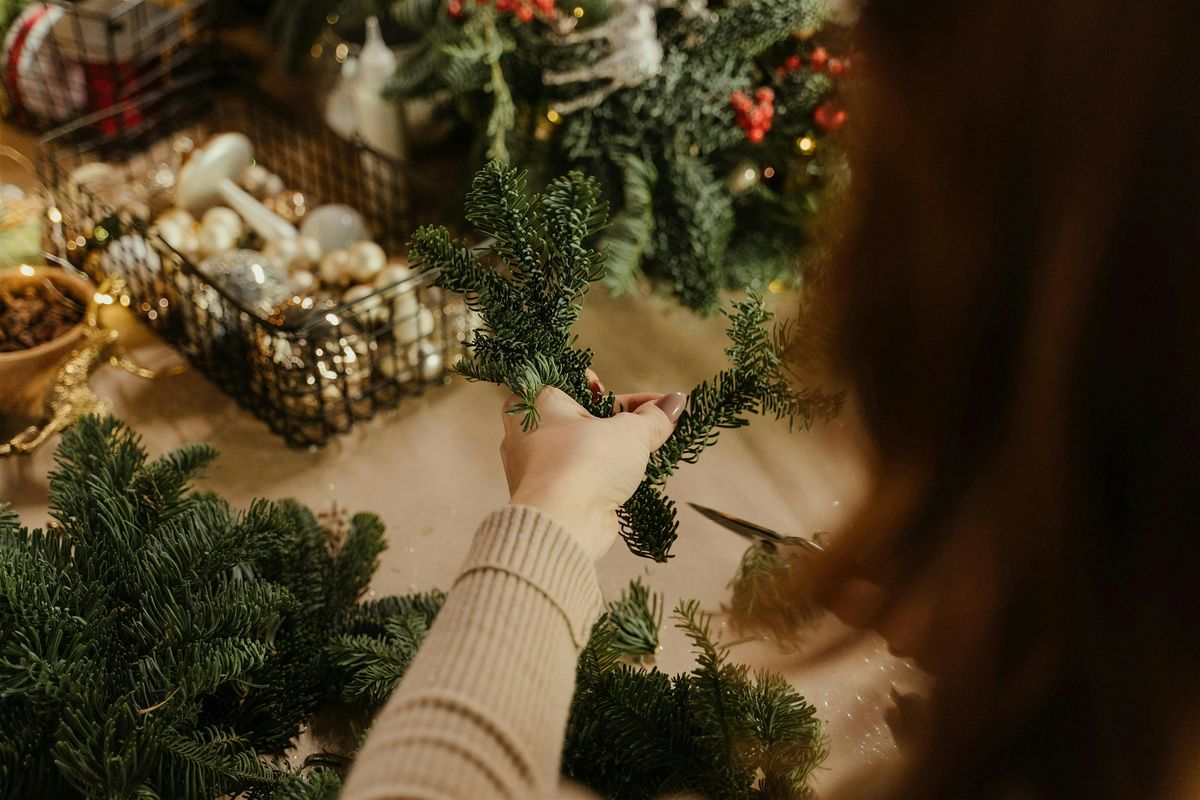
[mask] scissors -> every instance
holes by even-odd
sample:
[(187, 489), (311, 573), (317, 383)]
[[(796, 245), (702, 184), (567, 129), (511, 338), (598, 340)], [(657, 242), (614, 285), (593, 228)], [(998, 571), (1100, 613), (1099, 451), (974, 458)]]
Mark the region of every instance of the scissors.
[(773, 549), (782, 546), (798, 546), (811, 552), (818, 553), (824, 552), (824, 548), (810, 539), (782, 534), (776, 531), (734, 516), (694, 503), (687, 504), (713, 522), (748, 539), (765, 544)]

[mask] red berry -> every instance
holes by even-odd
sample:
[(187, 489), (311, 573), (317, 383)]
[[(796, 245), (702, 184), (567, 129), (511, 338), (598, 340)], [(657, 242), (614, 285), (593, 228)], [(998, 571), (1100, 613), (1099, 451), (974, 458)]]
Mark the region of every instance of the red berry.
[(829, 60), (828, 65), (828, 71), (831, 76), (841, 76), (845, 71), (845, 66), (843, 60), (834, 58)]
[(451, 0), (448, 4), (448, 11), (451, 16), (456, 17), (460, 17), (462, 14), (462, 7), (459, 0)]
[(756, 92), (755, 97), (761, 102), (768, 102), (773, 100), (775, 96), (774, 90), (769, 87), (764, 86), (759, 88)]
[(763, 105), (759, 109), (763, 117), (768, 123), (772, 120), (775, 113), (774, 105)]
[(532, 9), (529, 6), (523, 5), (517, 8), (516, 15), (521, 22), (526, 23), (530, 22), (533, 18), (534, 14)]
[(847, 112), (843, 109), (836, 109), (832, 103), (827, 101), (819, 106), (814, 110), (813, 117), (815, 124), (823, 131), (829, 133), (836, 131), (847, 121)]
[(820, 71), (825, 67), (829, 60), (828, 51), (822, 47), (818, 47), (813, 50), (810, 59), (810, 63), (813, 70)]
[(801, 58), (797, 55), (793, 54), (785, 60), (785, 65), (788, 70), (797, 70), (801, 65)]
[(780, 66), (775, 69), (775, 74), (777, 78), (782, 78), (786, 76), (788, 71), (784, 66)]
[(761, 142), (764, 138), (765, 132), (762, 128), (754, 127), (747, 132), (747, 137), (749, 141), (756, 144)]
[(813, 111), (813, 121), (823, 130), (827, 129), (829, 123), (833, 112), (831, 105), (827, 102), (820, 105)]

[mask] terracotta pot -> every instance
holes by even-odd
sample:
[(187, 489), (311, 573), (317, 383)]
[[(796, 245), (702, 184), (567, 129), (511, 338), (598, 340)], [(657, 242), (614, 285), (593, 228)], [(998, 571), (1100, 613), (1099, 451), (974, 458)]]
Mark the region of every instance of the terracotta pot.
[[(54, 339), (29, 349), (0, 353), (0, 415), (19, 414), (40, 415), (43, 395), (56, 366), (80, 340), (85, 323), (82, 318), (79, 323)], [(0, 288), (18, 288), (48, 279), (66, 295), (73, 298), (86, 308), (95, 290), (87, 280), (59, 268), (23, 266), (0, 272)]]

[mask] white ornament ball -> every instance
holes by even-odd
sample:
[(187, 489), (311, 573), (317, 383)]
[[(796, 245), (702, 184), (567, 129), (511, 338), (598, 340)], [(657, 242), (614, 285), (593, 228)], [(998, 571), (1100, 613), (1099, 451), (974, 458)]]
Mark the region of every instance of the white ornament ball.
[(201, 219), (201, 228), (221, 227), (230, 230), (236, 238), (240, 237), (244, 230), (241, 217), (231, 208), (220, 206), (215, 206), (205, 211)]
[(315, 260), (309, 259), (307, 253), (295, 237), (270, 240), (263, 249), (263, 253), (275, 263), (285, 268), (290, 272), (309, 269), (316, 264)]
[(180, 207), (171, 207), (158, 216), (156, 220), (157, 224), (162, 224), (185, 225), (189, 227), (196, 225), (196, 218), (188, 211)]
[[(185, 210), (180, 208), (171, 208), (158, 217), (155, 224), (157, 233), (168, 245), (177, 250), (191, 256), (186, 245), (195, 239), (197, 223), (193, 216)], [(194, 252), (195, 244), (192, 249)]]
[(420, 361), (419, 370), (421, 380), (427, 382), (436, 380), (444, 376), (444, 363), (441, 353), (433, 346), (427, 343), (423, 343), (419, 346), (420, 354)]
[(286, 187), (281, 177), (273, 173), (269, 173), (265, 179), (263, 185), (263, 197), (271, 197), (284, 191)]
[(355, 285), (344, 292), (341, 299), (343, 303), (355, 303), (352, 314), (363, 328), (367, 330), (373, 330), (387, 323), (388, 311), (386, 306), (373, 287), (365, 285)]
[(201, 227), (198, 236), (198, 247), (201, 257), (206, 258), (217, 255), (236, 249), (238, 237), (234, 231), (221, 225)]
[(394, 353), (381, 354), (377, 361), (377, 371), (386, 379), (402, 384), (411, 383), (415, 377), (420, 356), (420, 352), (417, 344), (405, 347), (397, 346)]
[(302, 253), (309, 263), (315, 266), (320, 261), (322, 254), (322, 250), (320, 244), (315, 238), (307, 236), (297, 236), (294, 240)]
[(340, 287), (349, 283), (348, 264), (349, 258), (346, 250), (334, 250), (326, 253), (320, 260), (318, 267), (318, 276), (323, 284), (329, 287)]
[(443, 358), (436, 348), (426, 342), (397, 349), (393, 358), (391, 354), (380, 355), (376, 363), (378, 372), (386, 379), (402, 384), (411, 383), (415, 381), (428, 382), (437, 380), (445, 374)]
[(369, 232), (361, 214), (350, 206), (338, 204), (318, 206), (307, 213), (300, 225), (300, 234), (316, 238), (324, 254), (332, 250), (349, 248), (352, 244), (369, 239)]
[(393, 327), (394, 335), (399, 343), (412, 343), (431, 334), (434, 328), (434, 320), (432, 312), (426, 308), (420, 308), (416, 314), (402, 317), (398, 315)]
[(375, 276), (373, 283), (375, 287), (382, 288), (399, 284), (412, 278), (417, 272), (404, 263), (393, 260)]
[(114, 166), (106, 162), (97, 161), (83, 164), (72, 170), (68, 177), (69, 184), (73, 185), (90, 194), (120, 182), (120, 174)]
[(292, 290), (298, 294), (306, 294), (314, 290), (317, 285), (317, 278), (311, 271), (305, 270), (296, 270), (290, 273), (289, 280)]
[(402, 292), (391, 297), (390, 304), (393, 309), (394, 317), (398, 323), (402, 320), (413, 318), (418, 315), (422, 308), (414, 292)]
[(243, 174), (240, 182), (245, 189), (251, 194), (260, 199), (267, 196), (264, 190), (264, 186), (268, 177), (271, 173), (265, 167), (258, 163), (254, 163), (247, 167)]
[(178, 250), (182, 254), (187, 258), (194, 261), (199, 259), (201, 255), (199, 236), (198, 232), (194, 229), (187, 232), (183, 237)]
[(371, 283), (383, 270), (387, 263), (387, 255), (381, 246), (374, 242), (368, 241), (362, 241), (351, 246), (348, 251), (348, 268), (351, 279), (357, 283)]

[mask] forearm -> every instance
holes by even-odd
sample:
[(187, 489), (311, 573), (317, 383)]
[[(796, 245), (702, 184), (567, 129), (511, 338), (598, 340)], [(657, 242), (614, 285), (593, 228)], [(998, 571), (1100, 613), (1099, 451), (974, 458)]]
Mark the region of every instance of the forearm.
[(594, 566), (577, 544), (553, 520), (529, 507), (508, 507), (489, 516), (480, 527), (463, 570), (408, 673), (377, 718), (341, 796), (346, 800), (531, 797), (548, 795), (556, 786), (563, 738), (573, 690), (577, 656), (602, 605)]

